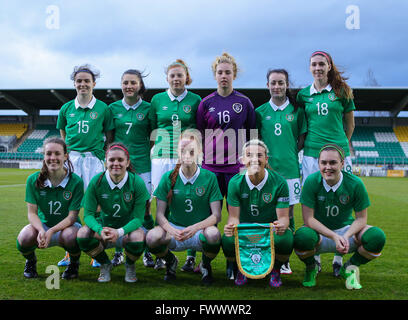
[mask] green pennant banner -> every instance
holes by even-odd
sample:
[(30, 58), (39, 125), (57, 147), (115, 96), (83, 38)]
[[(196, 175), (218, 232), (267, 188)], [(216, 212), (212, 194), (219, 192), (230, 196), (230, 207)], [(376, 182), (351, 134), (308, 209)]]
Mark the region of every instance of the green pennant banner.
[(263, 224), (251, 223), (253, 224), (240, 224), (236, 226), (234, 231), (236, 259), (240, 272), (249, 278), (256, 279), (264, 278), (266, 276), (271, 273), (274, 263), (275, 257), (273, 229), (273, 223)]

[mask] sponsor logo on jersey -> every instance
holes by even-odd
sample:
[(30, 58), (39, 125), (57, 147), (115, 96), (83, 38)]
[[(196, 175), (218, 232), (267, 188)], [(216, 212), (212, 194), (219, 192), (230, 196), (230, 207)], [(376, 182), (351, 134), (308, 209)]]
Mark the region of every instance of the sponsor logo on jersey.
[(164, 110), (168, 110), (168, 107), (167, 106), (163, 106), (162, 109), (162, 110), (166, 111)]
[(210, 107), (209, 110), (209, 112), (214, 112), (215, 110), (215, 108), (214, 107)]
[(144, 118), (145, 117), (143, 113), (137, 113), (136, 116), (137, 120), (142, 121)]
[(185, 113), (190, 113), (191, 111), (191, 106), (189, 105), (185, 105), (184, 104), (183, 109)]
[(180, 192), (180, 190), (178, 189), (173, 189), (173, 194), (179, 194)]
[(123, 197), (126, 202), (130, 202), (132, 199), (132, 193), (130, 192), (125, 192), (123, 195)]
[(77, 115), (75, 113), (71, 113), (69, 116), (69, 117), (73, 118)]
[(332, 101), (334, 101), (336, 98), (335, 93), (331, 92), (328, 94), (328, 98)]
[(319, 196), (316, 198), (320, 201), (325, 201), (326, 197), (324, 196)]
[(71, 199), (72, 195), (73, 194), (69, 191), (64, 191), (63, 194), (63, 198), (68, 201), (69, 200)]
[(349, 202), (350, 198), (349, 195), (345, 194), (343, 194), (339, 196), (339, 201), (344, 205), (345, 205)]
[(313, 98), (308, 98), (309, 103), (310, 102), (313, 102)]
[(266, 116), (265, 120), (266, 119), (267, 120), (271, 120), (271, 116)]
[(118, 114), (117, 116), (118, 118), (122, 118), (123, 116), (123, 114)]
[(281, 197), (276, 200), (279, 202), (289, 202), (289, 197)]
[(90, 113), (90, 118), (94, 120), (97, 119), (98, 115), (98, 113), (93, 111), (93, 112)]
[(265, 203), (270, 203), (272, 200), (272, 194), (270, 193), (265, 193), (262, 195), (262, 199), (263, 199)]
[(202, 196), (203, 196), (205, 192), (205, 188), (203, 187), (197, 187), (195, 191), (196, 191), (196, 195), (201, 197)]
[(238, 103), (234, 103), (232, 106), (232, 108), (238, 115), (243, 109), (242, 104)]
[(294, 119), (294, 115), (292, 114), (287, 114), (286, 117), (287, 121), (292, 122)]
[(249, 196), (249, 194), (245, 193), (243, 193), (242, 196), (242, 198), (248, 198)]
[(107, 194), (103, 194), (100, 196), (104, 199), (108, 199), (109, 197), (109, 195)]
[(46, 196), (47, 195), (46, 191), (40, 191), (40, 196)]

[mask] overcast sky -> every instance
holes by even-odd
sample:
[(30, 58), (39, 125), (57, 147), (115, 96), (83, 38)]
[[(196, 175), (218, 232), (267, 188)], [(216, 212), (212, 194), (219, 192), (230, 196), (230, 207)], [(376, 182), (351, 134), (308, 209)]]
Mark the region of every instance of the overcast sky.
[(316, 50), (327, 50), (333, 57), (334, 61), (345, 73), (352, 87), (365, 87), (369, 85), (367, 73), (370, 69), (376, 82), (383, 87), (408, 87), (408, 1), (350, 1), (346, 0), (314, 1), (288, 0), (284, 1), (260, 0), (182, 0), (89, 1), (63, 0), (10, 1), (0, 0), (0, 37), (2, 41), (0, 52), (0, 89), (72, 88), (71, 73), (74, 66), (89, 63), (102, 72), (97, 88), (119, 88), (121, 72), (132, 67), (141, 70), (150, 75), (144, 80), (149, 88), (163, 88), (167, 85), (164, 72), (166, 66), (178, 58), (184, 59), (191, 70), (193, 81), (191, 88), (215, 88), (216, 84), (211, 71), (211, 64), (215, 57), (226, 51), (235, 57), (241, 70), (234, 84), (235, 88), (264, 88), (266, 82), (265, 75), (268, 68), (286, 68), (289, 72), (294, 87), (303, 87), (313, 82), (308, 67), (310, 54)]

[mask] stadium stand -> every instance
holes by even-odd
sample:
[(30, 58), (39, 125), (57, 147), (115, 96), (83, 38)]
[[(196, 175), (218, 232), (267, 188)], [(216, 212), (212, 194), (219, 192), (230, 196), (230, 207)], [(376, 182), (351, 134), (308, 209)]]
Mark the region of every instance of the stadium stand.
[(7, 123), (5, 124), (0, 124), (0, 136), (16, 136), (17, 139), (20, 139), (27, 130), (28, 129), (28, 125), (24, 123), (20, 124)]

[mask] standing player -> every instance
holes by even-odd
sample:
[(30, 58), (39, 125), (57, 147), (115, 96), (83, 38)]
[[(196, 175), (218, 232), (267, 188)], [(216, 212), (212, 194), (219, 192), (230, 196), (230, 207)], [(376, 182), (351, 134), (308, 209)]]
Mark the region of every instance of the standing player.
[[(345, 163), (344, 170), (352, 174), (352, 165), (349, 146), (355, 125), (354, 120), (354, 112), (355, 108), (352, 90), (346, 82), (347, 78), (344, 78), (335, 65), (332, 58), (328, 53), (321, 51), (316, 51), (311, 55), (310, 62), (310, 71), (314, 79), (313, 84), (299, 91), (297, 97), (297, 101), (301, 107), (305, 110), (308, 128), (304, 146), (304, 154), (302, 164), (302, 185), (309, 175), (319, 170), (318, 161), (318, 153), (322, 146), (328, 143), (334, 143), (340, 146), (345, 152)], [(339, 272), (342, 262), (342, 255), (336, 254), (333, 260), (333, 272), (335, 276), (339, 276)], [(320, 265), (320, 257), (316, 256), (317, 259)], [(343, 126), (343, 118), (344, 116), (345, 128)]]
[[(114, 132), (114, 140), (122, 143), (127, 146), (130, 156), (131, 164), (135, 171), (143, 180), (149, 193), (151, 193), (151, 172), (150, 149), (150, 136), (151, 130), (148, 116), (150, 109), (150, 104), (142, 99), (143, 95), (146, 90), (142, 73), (137, 70), (131, 69), (124, 72), (121, 78), (121, 86), (123, 95), (123, 99), (117, 101), (109, 105), (113, 115), (115, 129)], [(147, 229), (152, 229), (154, 225), (153, 219), (150, 213), (150, 200), (146, 204), (146, 210), (144, 220), (144, 227)], [(143, 261), (144, 265), (148, 267), (154, 267), (155, 264), (150, 253), (146, 250), (144, 254)], [(119, 248), (116, 248), (115, 256), (112, 261), (113, 266), (120, 264), (123, 259), (123, 254)]]
[[(98, 173), (104, 171), (104, 150), (105, 138), (107, 143), (111, 143), (114, 127), (110, 110), (106, 104), (93, 96), (93, 90), (96, 84), (96, 80), (99, 76), (99, 72), (93, 70), (88, 64), (74, 67), (73, 73), (71, 75), (77, 94), (76, 98), (63, 105), (58, 116), (57, 127), (60, 131), (61, 136), (66, 142), (75, 173), (83, 179), (85, 189), (86, 189), (92, 177)], [(69, 255), (57, 264), (66, 266), (69, 262)]]
[[(285, 179), (269, 167), (268, 162), (268, 149), (264, 142), (257, 139), (249, 140), (244, 146), (242, 153), (242, 161), (246, 167), (245, 171), (234, 176), (230, 181), (228, 191), (227, 201), (229, 209), (228, 221), (224, 227), (224, 235), (222, 239), (222, 245), (224, 254), (229, 261), (235, 261), (234, 227), (240, 223), (273, 223), (275, 228), (274, 240), (275, 254), (275, 261), (269, 283), (270, 287), (280, 287), (282, 284), (280, 273), (281, 266), (288, 260), (293, 248), (293, 234), (289, 227), (289, 191), (287, 183)], [(240, 286), (247, 283), (247, 278), (238, 270), (235, 282), (236, 285)]]
[[(227, 194), (228, 184), (231, 178), (240, 171), (241, 165), (238, 159), (239, 150), (244, 143), (248, 140), (250, 129), (255, 128), (256, 119), (254, 108), (249, 98), (237, 91), (233, 89), (233, 84), (238, 72), (238, 67), (234, 58), (227, 53), (223, 53), (222, 55), (216, 58), (212, 65), (212, 70), (218, 86), (216, 91), (203, 99), (198, 108), (197, 115), (197, 127), (201, 132), (203, 138), (204, 150), (204, 155), (203, 168), (211, 171), (216, 174), (219, 186), (224, 198)], [(227, 261), (227, 277), (233, 279), (234, 270), (235, 266)]]
[[(356, 271), (357, 267), (370, 261), (379, 256), (385, 243), (385, 234), (380, 228), (367, 225), (367, 208), (370, 204), (367, 192), (363, 183), (360, 178), (342, 170), (344, 163), (344, 151), (338, 145), (328, 144), (321, 149), (319, 156), (319, 165), (320, 171), (310, 175), (305, 182), (301, 198), (303, 218), (305, 225), (296, 231), (294, 238), (294, 247), (296, 253), (306, 266), (306, 273), (302, 286), (311, 287), (316, 286), (316, 277), (319, 269), (313, 256), (317, 253), (337, 252), (344, 254), (354, 252), (353, 256), (340, 268), (340, 275), (347, 280), (346, 285), (348, 289), (361, 289)], [(355, 219), (351, 216), (354, 209)]]
[(73, 168), (69, 158), (66, 144), (61, 138), (50, 138), (44, 141), (44, 159), (41, 171), (30, 175), (27, 180), (26, 191), (26, 197), (29, 225), (25, 226), (20, 232), (17, 239), (17, 248), (26, 259), (24, 274), (25, 278), (34, 278), (38, 277), (36, 266), (37, 261), (35, 253), (36, 248), (43, 249), (57, 245), (62, 247), (71, 255), (71, 262), (62, 275), (62, 279), (72, 279), (78, 277), (79, 260), (81, 252), (76, 241), (76, 236), (81, 225), (78, 221), (78, 216), (84, 192), (82, 179), (73, 172)]
[[(126, 282), (136, 282), (135, 262), (144, 251), (145, 233), (142, 226), (146, 203), (151, 198), (142, 179), (133, 172), (128, 151), (122, 143), (113, 143), (108, 148), (106, 154), (106, 171), (93, 177), (85, 194), (83, 203), (84, 209), (84, 220), (86, 224), (78, 231), (77, 240), (81, 250), (101, 263), (98, 282), (107, 282), (111, 280), (110, 273), (112, 265), (104, 249), (116, 246), (120, 246), (125, 249), (126, 257)], [(101, 207), (100, 218), (97, 208)]]
[[(295, 232), (294, 214), (293, 213), (295, 204), (299, 203), (301, 190), (299, 166), (298, 153), (303, 147), (304, 137), (307, 130), (304, 110), (298, 107), (289, 89), (289, 76), (287, 71), (283, 69), (268, 70), (267, 77), (267, 84), (271, 97), (270, 101), (262, 105), (255, 110), (258, 133), (269, 149), (269, 155), (268, 162), (272, 169), (276, 171), (285, 178), (288, 184), (290, 197), (289, 204), (290, 229)], [(292, 274), (289, 261), (282, 265), (281, 273), (286, 274)]]
[[(157, 187), (163, 175), (170, 170), (174, 169), (177, 162), (177, 140), (183, 130), (190, 128), (196, 128), (196, 112), (202, 97), (187, 90), (185, 85), (190, 85), (192, 81), (187, 65), (183, 60), (178, 59), (168, 66), (166, 72), (166, 79), (169, 84), (169, 89), (164, 92), (153, 95), (151, 102), (151, 110), (149, 116), (151, 123), (151, 127), (154, 132), (154, 139), (155, 143), (152, 158), (152, 192)], [(192, 251), (188, 251), (186, 262), (182, 268), (183, 271), (193, 271), (195, 263), (195, 253)]]
[[(221, 243), (221, 235), (216, 225), (221, 219), (221, 210), (220, 201), (222, 197), (216, 180), (216, 176), (211, 172), (198, 166), (202, 158), (201, 137), (187, 129), (182, 135), (178, 144), (179, 162), (174, 169), (164, 175), (154, 193), (157, 200), (157, 220), (159, 225), (147, 233), (146, 240), (149, 250), (157, 256), (162, 257), (166, 260), (166, 275), (164, 279), (168, 281), (175, 279), (178, 259), (171, 251), (183, 251), (187, 249), (192, 249), (196, 251), (202, 251), (202, 261), (200, 265), (203, 284), (209, 285), (213, 282), (211, 262), (219, 252)], [(168, 207), (170, 212), (167, 217), (165, 212)]]

